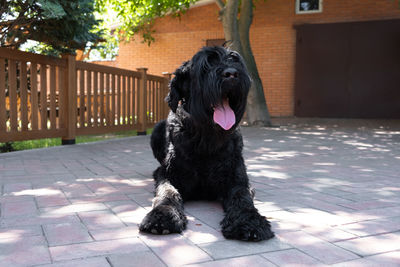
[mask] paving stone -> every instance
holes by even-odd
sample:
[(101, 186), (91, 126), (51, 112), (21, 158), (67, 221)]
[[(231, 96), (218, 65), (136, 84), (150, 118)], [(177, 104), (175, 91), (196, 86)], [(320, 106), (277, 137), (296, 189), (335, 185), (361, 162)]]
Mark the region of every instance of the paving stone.
[(380, 254), (351, 261), (349, 261), (333, 265), (331, 266), (338, 267), (374, 267), (378, 266), (391, 267), (396, 267), (400, 266), (400, 251), (394, 251), (396, 252), (391, 252)]
[(199, 201), (200, 208), (193, 208), (187, 205), (186, 204), (185, 209), (186, 213), (191, 215), (196, 218), (200, 220), (204, 223), (218, 230), (220, 229), (220, 223), (223, 219), (224, 218), (224, 214), (221, 205), (215, 203), (205, 202)]
[(63, 194), (58, 194), (60, 195), (42, 196), (37, 196), (36, 199), (37, 203), (39, 208), (51, 207), (56, 206), (65, 206), (71, 204)]
[(91, 258), (79, 260), (72, 260), (43, 265), (40, 265), (40, 267), (78, 267), (82, 266), (87, 267), (111, 267), (106, 258), (104, 257), (94, 257), (96, 258)]
[(96, 175), (109, 175), (114, 174), (113, 170), (110, 169), (98, 164), (86, 164), (85, 166), (88, 170)]
[(133, 186), (129, 185), (115, 186), (116, 190), (121, 193), (130, 194), (145, 194), (148, 192), (153, 192), (154, 190), (154, 185), (152, 184), (144, 186), (135, 185)]
[(282, 210), (283, 209), (282, 205), (280, 205), (273, 203), (267, 202), (269, 203), (261, 202), (259, 203), (261, 204), (256, 204), (255, 206), (260, 213), (264, 215), (267, 214), (272, 211)]
[(105, 204), (119, 217), (133, 217), (137, 215), (139, 213), (140, 215), (140, 210), (143, 209), (143, 208), (133, 201), (117, 201), (113, 202), (106, 202)]
[(31, 189), (26, 189), (16, 193), (13, 193), (13, 195), (18, 195), (22, 196), (24, 195), (37, 197), (40, 196), (50, 196), (63, 194), (61, 193), (63, 192), (53, 186), (44, 187), (36, 188), (36, 186), (35, 184), (33, 185), (35, 188)]
[(14, 179), (19, 176), (25, 176), (27, 174), (25, 170), (17, 169), (13, 170), (3, 170), (2, 172), (2, 176), (5, 178), (10, 177), (8, 178), (12, 178)]
[(86, 186), (86, 185), (78, 183), (73, 183), (66, 186), (63, 186), (62, 189), (67, 197), (70, 198), (88, 197), (92, 197), (96, 195)]
[(83, 203), (94, 203), (107, 202), (118, 201), (131, 200), (126, 195), (118, 194), (109, 194), (107, 195), (98, 196), (80, 197), (70, 198), (69, 201), (74, 204)]
[(166, 266), (155, 254), (149, 251), (144, 251), (146, 252), (135, 252), (128, 254), (114, 255), (108, 256), (109, 260), (113, 266), (118, 267), (162, 267)]
[(291, 246), (283, 242), (277, 238), (274, 238), (266, 241), (256, 242), (248, 242), (232, 240), (222, 241), (203, 244), (199, 244), (199, 247), (206, 251), (210, 255), (214, 258), (217, 259), (236, 257), (261, 253), (272, 251), (276, 251), (291, 248)]
[(399, 205), (395, 207), (387, 207), (375, 209), (373, 209), (361, 211), (358, 213), (364, 214), (366, 218), (367, 217), (369, 216), (372, 219), (388, 218), (392, 217), (396, 217), (400, 216), (400, 209), (399, 207), (400, 205)]
[(347, 195), (343, 195), (342, 198), (355, 202), (365, 201), (369, 201), (379, 199), (383, 196), (378, 195), (373, 192), (369, 191), (370, 192), (361, 193), (357, 194), (349, 192), (348, 193)]
[(163, 262), (169, 266), (179, 266), (194, 263), (209, 261), (213, 260), (208, 254), (198, 247), (192, 244), (185, 240), (182, 236), (175, 234), (163, 236), (157, 235), (153, 235), (143, 234), (139, 236)]
[(80, 212), (91, 211), (108, 210), (108, 208), (102, 203), (81, 203), (77, 204), (73, 204), (64, 206), (51, 207), (41, 209), (41, 213), (46, 214), (71, 214)]
[(21, 226), (19, 227), (0, 228), (0, 239), (21, 239), (28, 236), (41, 236), (42, 234), (42, 230), (40, 226)]
[(63, 223), (61, 224), (52, 224), (44, 225), (43, 228), (46, 238), (48, 242), (49, 246), (54, 246), (70, 244), (76, 243), (89, 242), (93, 240), (89, 234), (87, 229), (80, 223)]
[(376, 209), (380, 208), (397, 206), (400, 204), (397, 202), (385, 201), (379, 200), (375, 200), (377, 201), (368, 201), (349, 203), (341, 203), (340, 205), (356, 210), (361, 210)]
[[(348, 201), (349, 199), (348, 200), (347, 196), (351, 196), (355, 194), (352, 193), (347, 191), (341, 190), (340, 188), (336, 188), (326, 187), (322, 189), (322, 193), (323, 192), (326, 194), (340, 198), (341, 198)], [(336, 200), (335, 202), (337, 203)]]
[(288, 232), (298, 231), (304, 228), (304, 226), (300, 224), (294, 222), (278, 221), (270, 221), (272, 229), (275, 233)]
[(94, 211), (90, 212), (82, 212), (78, 213), (79, 216), (85, 224), (89, 230), (101, 229), (108, 228), (114, 228), (123, 227), (125, 226), (119, 218), (114, 214), (108, 211)]
[(322, 262), (328, 264), (332, 264), (359, 258), (357, 255), (339, 247), (310, 235), (304, 232), (299, 231), (297, 232), (289, 232), (278, 234), (284, 241), (305, 253), (312, 256)]
[(354, 211), (353, 209), (341, 206), (338, 204), (327, 203), (327, 202), (316, 199), (312, 199), (315, 197), (313, 195), (312, 197), (302, 200), (301, 199), (301, 203), (308, 207), (310, 207), (319, 210), (324, 211), (335, 214), (335, 213), (340, 212), (345, 212), (350, 213)]
[(145, 193), (139, 194), (128, 194), (127, 196), (134, 201), (140, 205), (140, 206), (145, 207), (151, 207), (152, 205), (152, 201), (154, 197), (154, 194), (149, 192)]
[(256, 255), (251, 255), (253, 256), (247, 256), (228, 259), (214, 261), (195, 264), (187, 265), (187, 267), (235, 267), (239, 266), (264, 267), (271, 267), (275, 266), (275, 265), (260, 256)]
[(2, 204), (1, 209), (1, 213), (2, 217), (6, 218), (22, 216), (29, 216), (36, 215), (38, 212), (36, 205), (34, 201), (21, 201), (19, 202), (9, 202)]
[(336, 127), (327, 120), (297, 120), (295, 124), (285, 123), (278, 128), (247, 127), (242, 129), (245, 144), (244, 155), (252, 185), (256, 191), (255, 203), (261, 214), (268, 217), (277, 236), (274, 240), (256, 243), (227, 240), (221, 235), (219, 223), (224, 215), (220, 203), (199, 201), (185, 203), (185, 210), (189, 220), (188, 229), (181, 234), (162, 236), (144, 235), (138, 231), (138, 224), (151, 208), (154, 188), (152, 172), (158, 165), (152, 154), (149, 144), (149, 136), (129, 138), (88, 144), (0, 154), (0, 258), (0, 266), (51, 265), (47, 239), (55, 256), (54, 266), (102, 266), (132, 264), (164, 265), (172, 266), (186, 264), (205, 266), (260, 266), (281, 265), (320, 266), (333, 263), (339, 266), (400, 266), (399, 255), (400, 190), (399, 181), (400, 143), (397, 137), (400, 132), (400, 124), (394, 129), (367, 126), (367, 121), (360, 122), (352, 120)]
[(183, 236), (189, 239), (189, 240), (195, 244), (208, 243), (212, 242), (225, 240), (221, 232), (222, 231), (218, 231), (195, 218), (190, 216), (188, 216), (188, 220), (187, 229), (183, 232)]
[(27, 236), (29, 237), (17, 238), (15, 237), (7, 239), (0, 239), (0, 266), (4, 267), (15, 266), (25, 266), (43, 264), (50, 263), (51, 261), (50, 256), (46, 242), (42, 236)]
[(121, 221), (125, 223), (127, 225), (136, 225), (140, 224), (143, 219), (151, 209), (150, 207), (148, 210), (147, 210), (143, 208), (139, 208), (131, 212), (128, 213), (133, 214), (135, 215), (131, 216), (127, 216), (119, 217)]
[(53, 224), (71, 222), (80, 222), (79, 218), (75, 215), (62, 215), (56, 214), (58, 215), (46, 215), (30, 216), (24, 217), (18, 216), (20, 217), (6, 218), (0, 218), (0, 227), (4, 227), (27, 226), (32, 225)]
[[(122, 178), (119, 176), (107, 176), (109, 177), (104, 177), (103, 180), (108, 183), (115, 187), (120, 186), (136, 186), (134, 185), (144, 186), (148, 184), (150, 182), (152, 183), (154, 181), (151, 179), (147, 179), (149, 182), (144, 181), (145, 179), (143, 178), (133, 178), (133, 177), (130, 179)], [(128, 171), (128, 173), (131, 173), (131, 171)], [(118, 173), (121, 174), (122, 172)]]
[(343, 212), (338, 212), (334, 214), (319, 210), (308, 208), (302, 208), (289, 211), (283, 211), (285, 210), (278, 211), (274, 211), (270, 212), (268, 216), (280, 221), (286, 221), (295, 222), (303, 225), (309, 227), (319, 226), (322, 225), (333, 226), (351, 223), (363, 220), (376, 219), (377, 217), (373, 215), (363, 214), (359, 214)]
[(118, 228), (90, 230), (91, 237), (92, 235), (95, 240), (104, 240), (119, 239), (124, 238), (135, 237), (139, 236), (139, 230), (137, 225), (133, 226)]
[(104, 195), (116, 193), (119, 191), (114, 187), (112, 186), (108, 183), (100, 181), (90, 181), (92, 182), (85, 183), (88, 188), (97, 195)]
[(4, 203), (19, 202), (30, 201), (34, 201), (34, 198), (31, 196), (24, 196), (26, 195), (18, 196), (10, 195), (8, 196), (4, 196), (0, 197), (0, 204)]
[(329, 227), (331, 226), (321, 227), (315, 226), (313, 227), (303, 228), (302, 231), (306, 232), (316, 237), (329, 242), (334, 242), (346, 240), (355, 238), (358, 236), (356, 235), (342, 230), (337, 227)]
[(20, 195), (21, 193), (21, 191), (28, 190), (32, 188), (32, 184), (30, 183), (6, 183), (3, 187), (3, 194), (12, 195)]
[(203, 201), (199, 200), (201, 201), (191, 201), (185, 202), (184, 207), (187, 212), (202, 210), (208, 211), (223, 212), (222, 206), (220, 202), (218, 201)]
[(400, 250), (400, 232), (395, 232), (397, 233), (392, 233), (373, 236), (359, 238), (335, 243), (335, 245), (339, 246), (345, 249), (353, 252), (359, 255), (365, 256), (370, 255), (398, 250)]
[(393, 217), (391, 218), (387, 218), (375, 220), (365, 221), (339, 226), (340, 229), (358, 236), (363, 236), (376, 235), (380, 234), (393, 232), (400, 231), (400, 217)]
[(104, 241), (100, 241), (84, 243), (68, 245), (51, 247), (49, 248), (53, 261), (63, 261), (73, 259), (77, 259), (89, 257), (109, 255), (112, 254), (122, 254), (127, 253), (149, 251), (149, 250), (143, 243), (140, 239), (136, 238), (126, 238), (128, 239), (123, 239)]
[(261, 254), (261, 256), (267, 259), (278, 266), (325, 266), (323, 263), (300, 251), (296, 249), (291, 249), (287, 250), (277, 251)]

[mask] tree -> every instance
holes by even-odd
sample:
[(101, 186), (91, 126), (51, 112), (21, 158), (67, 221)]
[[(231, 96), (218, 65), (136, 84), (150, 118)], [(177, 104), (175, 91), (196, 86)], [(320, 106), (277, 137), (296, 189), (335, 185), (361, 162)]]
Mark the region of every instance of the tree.
[(263, 87), (258, 71), (253, 53), (251, 48), (249, 34), (252, 22), (254, 5), (252, 0), (229, 0), (225, 3), (221, 0), (215, 0), (220, 9), (220, 16), (222, 20), (223, 27), (226, 40), (230, 40), (232, 44), (232, 48), (240, 53), (243, 57), (252, 79), (252, 85), (249, 92), (247, 107), (246, 111), (247, 115), (247, 122), (252, 125), (256, 125), (271, 126), (270, 117), (265, 99)]
[[(225, 40), (230, 42), (232, 49), (240, 53), (244, 59), (253, 81), (249, 94), (247, 109), (247, 123), (251, 125), (263, 125), (267, 126), (271, 125), (269, 113), (266, 103), (262, 84), (251, 48), (249, 35), (250, 27), (252, 23), (254, 5), (252, 0), (215, 0), (220, 10), (219, 13), (221, 18), (225, 37)], [(179, 1), (171, 0), (97, 0), (98, 8), (101, 12), (106, 12), (108, 7), (115, 10), (119, 19), (120, 26), (117, 31), (124, 41), (128, 41), (137, 34), (141, 32), (144, 42), (149, 44), (154, 41), (152, 34), (155, 31), (152, 29), (155, 19), (163, 17), (167, 15), (180, 16), (186, 12), (190, 5), (199, 0), (181, 0)]]
[(42, 45), (37, 48), (49, 53), (57, 54), (64, 53), (75, 53), (75, 50), (80, 49), (97, 44), (101, 39), (102, 31), (99, 27), (100, 21), (96, 19), (94, 15), (95, 9), (94, 0), (0, 0), (0, 45), (3, 47), (18, 48), (29, 40), (39, 41)]

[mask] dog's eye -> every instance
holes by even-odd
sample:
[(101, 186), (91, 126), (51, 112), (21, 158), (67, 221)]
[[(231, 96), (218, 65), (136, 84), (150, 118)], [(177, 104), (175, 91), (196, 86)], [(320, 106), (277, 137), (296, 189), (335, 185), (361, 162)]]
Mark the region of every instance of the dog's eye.
[(210, 65), (214, 65), (218, 64), (219, 58), (214, 55), (210, 55), (207, 59), (208, 64)]
[(240, 61), (239, 56), (237, 53), (233, 52), (231, 52), (228, 57), (228, 60), (235, 61), (235, 62)]

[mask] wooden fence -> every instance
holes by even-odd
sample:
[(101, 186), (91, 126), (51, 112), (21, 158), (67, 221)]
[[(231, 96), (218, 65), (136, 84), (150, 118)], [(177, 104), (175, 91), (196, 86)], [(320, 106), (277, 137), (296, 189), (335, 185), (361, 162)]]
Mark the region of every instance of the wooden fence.
[(169, 76), (161, 77), (147, 74), (147, 69), (143, 68), (133, 71), (78, 61), (72, 56), (57, 58), (2, 48), (0, 48), (0, 142), (47, 138), (61, 137), (64, 143), (73, 143), (76, 135), (99, 134), (127, 130), (137, 130), (144, 133), (147, 128), (153, 127), (156, 122), (166, 117), (168, 109), (166, 104), (163, 100), (167, 93)]

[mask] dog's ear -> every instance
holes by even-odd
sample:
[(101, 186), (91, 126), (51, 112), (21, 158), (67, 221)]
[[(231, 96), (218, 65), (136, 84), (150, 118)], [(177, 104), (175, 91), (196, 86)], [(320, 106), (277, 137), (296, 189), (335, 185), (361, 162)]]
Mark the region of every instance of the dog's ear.
[(174, 72), (175, 76), (171, 81), (169, 85), (170, 89), (170, 90), (166, 98), (166, 100), (169, 106), (173, 112), (176, 112), (180, 99), (181, 101), (185, 96), (185, 92), (186, 90), (185, 85), (187, 84), (189, 77), (189, 68), (190, 62), (186, 61)]

